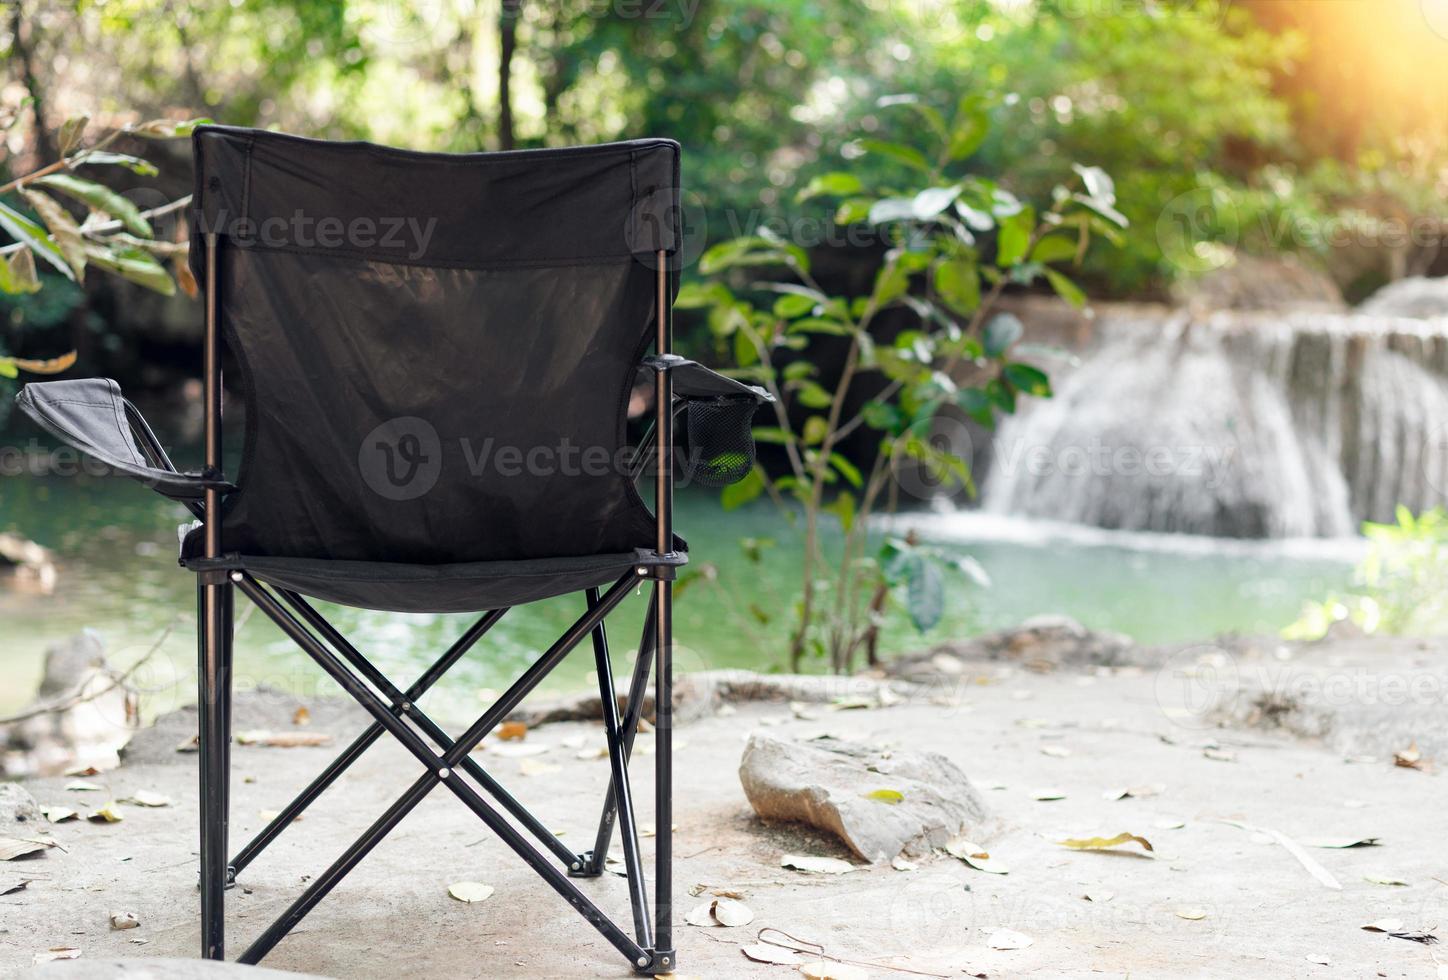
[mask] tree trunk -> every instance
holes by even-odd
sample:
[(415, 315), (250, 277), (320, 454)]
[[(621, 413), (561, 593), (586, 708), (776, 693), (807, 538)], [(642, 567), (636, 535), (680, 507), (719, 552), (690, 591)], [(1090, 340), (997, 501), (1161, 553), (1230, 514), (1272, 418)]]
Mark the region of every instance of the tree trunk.
[(504, 150), (514, 149), (516, 145), (511, 87), (511, 68), (517, 45), (517, 22), (521, 12), (522, 0), (502, 0), (501, 14), (499, 23), (500, 39), (499, 78), (498, 82), (499, 102), (498, 135), (500, 148)]
[(22, 83), (31, 99), (31, 107), (35, 122), (34, 144), (38, 167), (56, 160), (58, 155), (50, 136), (44, 110), (45, 100), (42, 87), (34, 71), (32, 50), (34, 37), (28, 30), (23, 13), (25, 5), (24, 0), (16, 0), (11, 12), (12, 54), (19, 65)]

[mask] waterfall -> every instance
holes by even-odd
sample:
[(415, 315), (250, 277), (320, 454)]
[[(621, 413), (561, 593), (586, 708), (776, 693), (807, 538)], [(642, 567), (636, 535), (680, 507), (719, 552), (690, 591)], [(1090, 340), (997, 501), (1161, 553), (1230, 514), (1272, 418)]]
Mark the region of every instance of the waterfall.
[(1346, 536), (1364, 520), (1391, 520), (1398, 503), (1417, 511), (1448, 502), (1448, 317), (1413, 319), (1378, 313), (1166, 313), (1113, 313), (1102, 317), (1100, 342), (1079, 367), (1059, 379), (1055, 398), (1036, 401), (1004, 422), (994, 440), (983, 496), (985, 510), (1111, 528), (1249, 538)]

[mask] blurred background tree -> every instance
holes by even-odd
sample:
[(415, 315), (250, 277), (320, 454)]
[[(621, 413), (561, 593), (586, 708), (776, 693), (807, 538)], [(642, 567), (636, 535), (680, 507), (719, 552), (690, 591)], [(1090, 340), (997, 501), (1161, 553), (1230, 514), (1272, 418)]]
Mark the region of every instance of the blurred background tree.
[[(1448, 222), (1448, 67), (1426, 6), (1415, 0), (1341, 4), (1198, 0), (867, 0), (240, 0), (14, 0), (0, 28), (4, 78), (0, 104), (24, 123), (7, 130), (0, 169), (12, 176), (54, 155), (53, 135), (65, 119), (84, 112), (103, 128), (163, 115), (271, 127), (326, 138), (364, 138), (412, 147), (456, 151), (580, 143), (643, 135), (670, 135), (684, 144), (693, 220), (712, 242), (750, 233), (760, 222), (800, 218), (797, 191), (845, 158), (872, 184), (890, 163), (858, 150), (859, 131), (886, 126), (875, 104), (884, 94), (915, 92), (944, 112), (970, 92), (992, 104), (991, 135), (970, 166), (1026, 199), (1046, 195), (1066, 161), (1099, 166), (1116, 177), (1119, 205), (1131, 222), (1121, 248), (1090, 257), (1081, 279), (1096, 296), (1151, 299), (1165, 295), (1184, 265), (1164, 244), (1159, 222), (1174, 209), (1188, 251), (1221, 243), (1253, 253), (1299, 252), (1324, 267), (1354, 299), (1390, 278), (1442, 268), (1437, 248), (1383, 243), (1388, 225), (1439, 229)], [(132, 381), (190, 357), (192, 317), (180, 299), (170, 303), (104, 282), (4, 302), (8, 349), (27, 354), (59, 349), (108, 351), (117, 375)], [(173, 199), (187, 190), (186, 147), (177, 144), (155, 178), (111, 182), (143, 207)], [(1336, 249), (1316, 234), (1326, 227), (1367, 245)]]

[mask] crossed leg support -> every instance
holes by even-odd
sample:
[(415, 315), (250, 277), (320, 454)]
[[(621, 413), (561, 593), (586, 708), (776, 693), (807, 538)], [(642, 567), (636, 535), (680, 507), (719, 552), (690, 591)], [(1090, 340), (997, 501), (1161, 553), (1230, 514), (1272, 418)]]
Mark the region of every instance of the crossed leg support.
[[(501, 609), (485, 615), (406, 691), (399, 690), (297, 594), (280, 589), (280, 595), (305, 623), (299, 621), (268, 589), (243, 572), (232, 572), (227, 582), (202, 585), (202, 857), (203, 955), (220, 959), (223, 954), (223, 888), (385, 731), (395, 736), (428, 770), (239, 957), (242, 963), (257, 963), (438, 784), (444, 785), (625, 955), (639, 972), (670, 972), (676, 967), (672, 944), (669, 860), (667, 710), (659, 711), (658, 799), (664, 802), (657, 841), (656, 928), (650, 928), (645, 887), (626, 763), (638, 723), (651, 660), (657, 659), (662, 687), (655, 702), (668, 705), (669, 583), (656, 581), (624, 717), (619, 717), (603, 621), (638, 580), (632, 573), (619, 579), (604, 595), (588, 590), (589, 609), (460, 738), (453, 740), (414, 704), (504, 613)], [(229, 742), (229, 700), (212, 668), (230, 665), (230, 591), (238, 587), (375, 718), (372, 724), (227, 866), (225, 861), (227, 757), (216, 748)], [(593, 636), (612, 778), (594, 851), (575, 856), (468, 754), (590, 632)], [(568, 878), (601, 871), (616, 814), (620, 824), (637, 942), (615, 924)], [(564, 865), (561, 871), (453, 770), (470, 776)], [(214, 589), (227, 595), (217, 601), (215, 627), (205, 595)], [(409, 724), (409, 720), (442, 751), (438, 755)], [(376, 688), (380, 696), (343, 664), (343, 659)], [(321, 634), (333, 649), (320, 642), (307, 626)], [(210, 642), (224, 634), (224, 645)]]

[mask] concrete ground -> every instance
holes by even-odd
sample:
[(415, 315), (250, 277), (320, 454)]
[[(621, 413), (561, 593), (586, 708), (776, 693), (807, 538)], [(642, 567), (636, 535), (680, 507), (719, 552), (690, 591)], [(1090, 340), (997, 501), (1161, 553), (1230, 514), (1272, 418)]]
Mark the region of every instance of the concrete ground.
[[(815, 944), (873, 976), (1435, 977), (1448, 949), (1361, 928), (1379, 919), (1401, 919), (1397, 932), (1448, 935), (1448, 850), (1444, 843), (1445, 785), (1438, 771), (1395, 766), (1392, 755), (1416, 738), (1426, 758), (1447, 732), (1442, 647), (1374, 641), (1279, 650), (1272, 644), (1166, 651), (1146, 666), (1034, 672), (998, 662), (973, 664), (906, 703), (871, 710), (751, 703), (680, 726), (676, 733), (676, 875), (678, 918), (716, 889), (741, 894), (755, 921), (738, 928), (676, 927), (681, 973), (701, 977), (798, 977), (796, 967), (754, 963), (740, 953), (766, 927)], [(433, 795), (265, 960), (266, 967), (342, 978), (627, 977), (624, 960), (447, 793)], [(34, 877), (26, 888), (0, 897), (0, 976), (16, 976), (51, 946), (83, 950), (57, 977), (114, 976), (76, 968), (103, 957), (194, 957), (197, 944), (195, 756), (174, 749), (194, 728), (194, 713), (180, 711), (136, 738), (121, 769), (90, 778), (102, 791), (68, 791), (69, 777), (27, 783), (41, 804), (87, 809), (146, 790), (176, 801), (158, 809), (122, 804), (122, 823), (68, 822), (45, 828), (65, 849), (0, 865), (0, 878)], [(735, 776), (744, 740), (759, 729), (786, 736), (825, 734), (950, 756), (972, 779), (997, 815), (980, 840), (1009, 873), (989, 875), (943, 855), (906, 872), (878, 866), (832, 877), (780, 868), (783, 853), (850, 856), (817, 833), (755, 819)], [(419, 767), (400, 749), (381, 743), (243, 875), (228, 897), (230, 954), (235, 955), (416, 776)], [(477, 756), (571, 844), (586, 848), (607, 776), (606, 761), (579, 758), (603, 740), (597, 724), (569, 721), (536, 728), (519, 744), (548, 750), (522, 759), (490, 747)], [(341, 748), (236, 747), (232, 839), (245, 840)], [(295, 702), (274, 695), (241, 700), (237, 729), (291, 730)], [(342, 744), (364, 724), (358, 711), (320, 702), (305, 732), (333, 732)], [(1073, 851), (1058, 839), (1124, 833), (1144, 835), (1156, 850)], [(1273, 834), (1296, 841), (1378, 839), (1374, 846), (1300, 849), (1341, 887), (1326, 887)], [(610, 874), (582, 884), (600, 905), (627, 922), (625, 880)], [(635, 764), (640, 809), (650, 824), (652, 761), (645, 734)], [(447, 892), (458, 881), (479, 881), (497, 889), (487, 901), (465, 905)], [(119, 932), (108, 927), (112, 912), (133, 912), (141, 926)], [(1000, 950), (1003, 929), (1030, 937), (1026, 948)], [(1383, 701), (1402, 684), (1406, 700)]]

